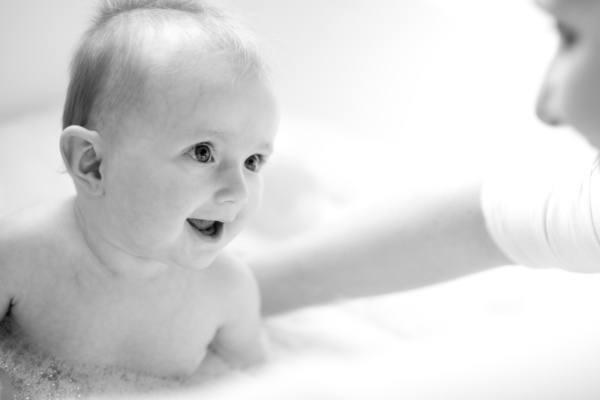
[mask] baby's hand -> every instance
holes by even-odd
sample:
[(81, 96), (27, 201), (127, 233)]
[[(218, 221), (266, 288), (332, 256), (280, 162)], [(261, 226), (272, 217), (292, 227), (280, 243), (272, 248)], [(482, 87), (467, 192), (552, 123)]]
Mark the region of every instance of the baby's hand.
[(0, 368), (0, 400), (14, 400), (14, 394), (12, 386), (9, 377), (8, 373), (4, 370)]
[(268, 360), (268, 341), (265, 332), (260, 328), (253, 332), (247, 332), (249, 335), (239, 334), (232, 331), (222, 330), (217, 336), (211, 346), (216, 353), (237, 366), (242, 367), (251, 367), (259, 365)]

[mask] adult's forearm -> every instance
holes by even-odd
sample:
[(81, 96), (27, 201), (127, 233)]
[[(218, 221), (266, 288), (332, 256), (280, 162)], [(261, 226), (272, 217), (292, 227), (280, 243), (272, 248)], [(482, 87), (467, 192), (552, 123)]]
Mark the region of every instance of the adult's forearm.
[(366, 205), (347, 211), (342, 218), (327, 222), (315, 229), (286, 242), (277, 245), (260, 254), (256, 254), (249, 260), (261, 288), (264, 315), (270, 315), (342, 299), (379, 295), (431, 285), (509, 263), (492, 242), (486, 230), (479, 202), (479, 184), (422, 190), (396, 196), (374, 204)]

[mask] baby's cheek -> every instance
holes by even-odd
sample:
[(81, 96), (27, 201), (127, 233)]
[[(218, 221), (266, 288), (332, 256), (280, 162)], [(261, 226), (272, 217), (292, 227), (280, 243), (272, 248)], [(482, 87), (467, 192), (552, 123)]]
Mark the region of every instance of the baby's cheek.
[(248, 199), (244, 207), (247, 212), (253, 216), (257, 213), (261, 206), (263, 198), (264, 188), (264, 184), (262, 174), (259, 174), (256, 178), (256, 180), (248, 184)]
[(248, 227), (248, 226), (256, 217), (261, 206), (262, 202), (262, 192), (257, 192), (249, 196), (248, 200), (240, 212), (237, 217), (239, 229), (240, 231)]
[(241, 214), (241, 217), (244, 228), (255, 218), (258, 213), (259, 208), (260, 210), (260, 206), (261, 202), (260, 199), (256, 199), (256, 200), (251, 203), (250, 203), (246, 206)]

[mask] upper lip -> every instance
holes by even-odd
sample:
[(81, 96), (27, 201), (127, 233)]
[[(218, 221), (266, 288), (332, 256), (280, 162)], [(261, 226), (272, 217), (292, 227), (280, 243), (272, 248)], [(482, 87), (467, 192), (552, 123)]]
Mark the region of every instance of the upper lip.
[(210, 222), (219, 222), (224, 224), (233, 222), (233, 219), (219, 218), (203, 218), (191, 217), (186, 218), (189, 220), (203, 221)]
[(200, 227), (200, 229), (205, 229), (213, 225), (214, 224), (222, 224), (225, 222), (218, 220), (207, 219), (193, 218), (187, 218), (187, 221), (192, 224), (196, 227)]
[(230, 213), (223, 213), (219, 215), (206, 215), (195, 217), (197, 216), (191, 216), (187, 218), (188, 220), (207, 221), (213, 222), (228, 223), (233, 222), (236, 218), (236, 214)]
[(218, 223), (222, 221), (216, 220), (205, 219), (193, 218), (188, 218), (187, 220), (194, 223), (195, 226), (205, 226), (207, 227), (213, 224), (214, 223)]

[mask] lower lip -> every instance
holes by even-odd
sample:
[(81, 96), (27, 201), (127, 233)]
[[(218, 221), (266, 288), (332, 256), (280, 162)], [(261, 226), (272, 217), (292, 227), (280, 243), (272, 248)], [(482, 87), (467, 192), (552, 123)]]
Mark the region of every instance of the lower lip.
[(220, 240), (222, 236), (223, 230), (223, 224), (217, 224), (215, 228), (216, 228), (216, 232), (212, 235), (207, 235), (201, 232), (192, 226), (191, 224), (187, 223), (188, 227), (201, 239), (205, 242), (208, 243), (218, 243)]

